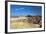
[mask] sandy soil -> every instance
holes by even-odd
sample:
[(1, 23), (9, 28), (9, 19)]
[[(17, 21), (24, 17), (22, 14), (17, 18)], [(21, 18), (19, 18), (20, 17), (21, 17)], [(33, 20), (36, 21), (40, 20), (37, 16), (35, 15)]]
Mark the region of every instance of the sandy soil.
[(39, 28), (40, 25), (38, 24), (28, 23), (27, 21), (25, 22), (17, 22), (14, 20), (12, 21), (11, 22), (11, 26), (10, 24), (12, 30), (13, 29), (21, 29), (24, 28), (22, 29), (27, 28)]

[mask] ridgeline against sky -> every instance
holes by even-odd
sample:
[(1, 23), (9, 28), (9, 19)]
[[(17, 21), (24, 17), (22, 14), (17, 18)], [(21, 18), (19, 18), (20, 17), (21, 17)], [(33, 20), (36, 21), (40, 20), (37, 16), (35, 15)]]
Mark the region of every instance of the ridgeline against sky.
[(20, 5), (10, 5), (10, 15), (13, 16), (25, 16), (29, 15), (36, 16), (41, 16), (42, 14), (42, 7), (40, 6), (32, 6)]

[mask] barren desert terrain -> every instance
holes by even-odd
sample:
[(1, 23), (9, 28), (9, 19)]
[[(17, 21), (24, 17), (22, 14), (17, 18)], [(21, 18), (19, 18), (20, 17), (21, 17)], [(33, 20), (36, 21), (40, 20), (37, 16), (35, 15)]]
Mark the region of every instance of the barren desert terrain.
[(19, 17), (11, 17), (10, 22), (10, 28), (13, 29), (19, 29), (30, 28), (41, 28), (42, 27), (41, 23), (42, 25), (41, 17), (40, 16), (36, 16), (30, 17), (21, 16)]

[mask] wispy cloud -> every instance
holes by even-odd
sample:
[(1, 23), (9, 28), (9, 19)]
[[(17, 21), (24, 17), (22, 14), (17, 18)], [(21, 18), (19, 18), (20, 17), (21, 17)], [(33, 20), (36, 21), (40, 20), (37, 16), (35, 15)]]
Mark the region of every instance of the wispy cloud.
[(23, 10), (25, 8), (18, 8), (15, 10)]

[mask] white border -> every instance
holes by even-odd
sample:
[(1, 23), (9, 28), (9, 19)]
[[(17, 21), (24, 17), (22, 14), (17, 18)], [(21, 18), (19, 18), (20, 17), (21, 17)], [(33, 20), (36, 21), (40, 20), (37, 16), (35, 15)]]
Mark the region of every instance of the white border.
[[(44, 30), (44, 4), (39, 4), (29, 3), (25, 3), (13, 2), (8, 2), (8, 9), (7, 7), (8, 13), (8, 32), (15, 32), (26, 31), (33, 31), (40, 30)], [(11, 4), (16, 5), (26, 5), (37, 6), (42, 6), (42, 28), (36, 28), (24, 29), (10, 29), (10, 6)]]

